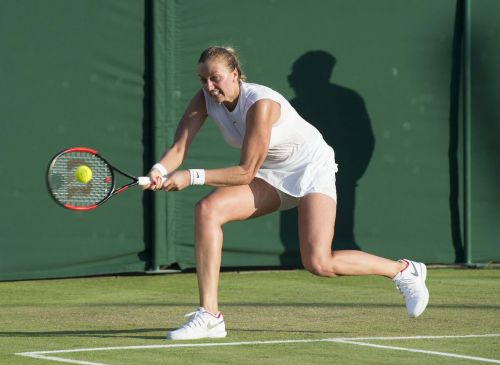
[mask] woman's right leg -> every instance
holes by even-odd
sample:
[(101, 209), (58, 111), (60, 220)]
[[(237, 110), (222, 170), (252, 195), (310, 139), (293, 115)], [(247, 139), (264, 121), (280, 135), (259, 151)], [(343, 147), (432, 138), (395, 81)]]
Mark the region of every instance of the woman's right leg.
[(274, 188), (261, 179), (254, 179), (250, 185), (235, 186), (218, 188), (197, 203), (195, 210), (195, 244), (196, 266), (200, 300), (200, 306), (212, 313), (218, 313), (218, 287), (222, 245), (223, 240), (222, 225), (231, 221), (244, 220), (256, 217), (276, 211), (280, 205), (280, 199)]
[(176, 330), (167, 333), (167, 339), (180, 340), (211, 338), (221, 338), (226, 336), (224, 320), (218, 309), (218, 286), (223, 234), (222, 233), (222, 225), (231, 221), (248, 219), (270, 213), (278, 209), (280, 205), (280, 199), (274, 188), (262, 180), (256, 178), (248, 185), (218, 188), (200, 201), (195, 208), (195, 248), (196, 264), (200, 301), (200, 308), (193, 313), (185, 324)]
[(317, 275), (331, 277), (345, 275), (379, 275), (393, 278), (400, 270), (404, 269), (405, 264), (373, 255), (362, 251), (352, 250), (346, 250), (332, 251), (332, 244), (336, 214), (336, 202), (329, 196), (319, 193), (313, 193), (301, 198), (298, 208), (300, 245), (302, 261), (306, 269)]

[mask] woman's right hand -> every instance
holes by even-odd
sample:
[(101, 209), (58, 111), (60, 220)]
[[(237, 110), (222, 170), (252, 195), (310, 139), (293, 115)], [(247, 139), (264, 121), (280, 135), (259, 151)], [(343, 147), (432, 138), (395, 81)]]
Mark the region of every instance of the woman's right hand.
[(155, 191), (160, 190), (162, 189), (162, 185), (165, 179), (161, 174), (160, 170), (155, 169), (151, 169), (151, 170), (148, 174), (149, 179), (150, 177), (151, 183), (148, 185), (142, 186), (143, 190), (147, 190), (147, 189)]

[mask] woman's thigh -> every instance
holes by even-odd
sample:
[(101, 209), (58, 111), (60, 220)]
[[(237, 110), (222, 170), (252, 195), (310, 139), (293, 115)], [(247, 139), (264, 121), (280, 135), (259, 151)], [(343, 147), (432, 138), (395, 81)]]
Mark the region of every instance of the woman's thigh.
[(264, 215), (278, 210), (280, 205), (280, 199), (274, 187), (263, 180), (256, 178), (248, 185), (243, 185), (217, 188), (199, 202), (198, 207), (202, 209), (207, 215), (215, 215), (221, 224), (231, 221), (240, 220), (244, 220)]
[(309, 258), (315, 257), (317, 258), (326, 255), (331, 256), (332, 244), (336, 214), (336, 202), (330, 197), (324, 194), (318, 193), (313, 193), (305, 196), (300, 199), (298, 207), (298, 215), (299, 235), (301, 254), (303, 260)]

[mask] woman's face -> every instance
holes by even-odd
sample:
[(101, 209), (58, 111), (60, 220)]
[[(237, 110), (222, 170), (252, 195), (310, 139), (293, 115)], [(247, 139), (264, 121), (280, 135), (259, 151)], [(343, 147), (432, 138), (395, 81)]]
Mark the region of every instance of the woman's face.
[(239, 90), (238, 73), (236, 69), (232, 70), (229, 70), (225, 62), (220, 59), (214, 59), (198, 64), (198, 74), (203, 87), (214, 100), (218, 103), (223, 103), (228, 106), (235, 106), (239, 95)]

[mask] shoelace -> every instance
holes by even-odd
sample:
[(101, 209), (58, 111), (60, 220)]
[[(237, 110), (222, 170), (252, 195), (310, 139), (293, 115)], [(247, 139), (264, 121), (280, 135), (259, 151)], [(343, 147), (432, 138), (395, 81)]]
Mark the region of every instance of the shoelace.
[(187, 328), (201, 327), (207, 324), (207, 322), (204, 316), (203, 315), (203, 311), (201, 310), (197, 310), (197, 311), (186, 314), (185, 317), (189, 317), (188, 321), (180, 328), (184, 328), (189, 327)]

